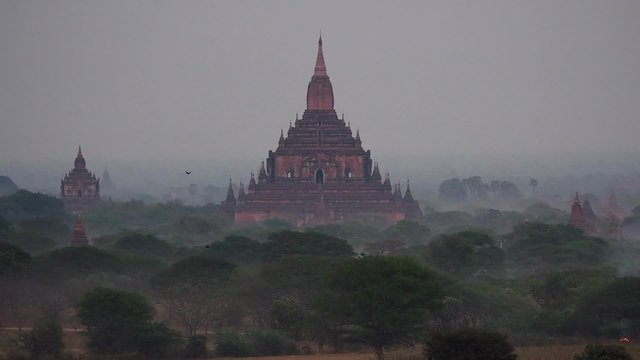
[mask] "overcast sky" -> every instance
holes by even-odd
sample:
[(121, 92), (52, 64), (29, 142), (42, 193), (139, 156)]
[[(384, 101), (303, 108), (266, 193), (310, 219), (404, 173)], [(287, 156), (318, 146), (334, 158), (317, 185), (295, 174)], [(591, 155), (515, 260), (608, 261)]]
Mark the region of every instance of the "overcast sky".
[(306, 89), (315, 62), (318, 33), (322, 30), (325, 60), (334, 89), (336, 111), (360, 131), (364, 145), (375, 156), (452, 156), (460, 154), (538, 154), (637, 151), (640, 117), (640, 1), (329, 1), (61, 1), (0, 0), (0, 161), (23, 160), (72, 159), (80, 143), (86, 157), (117, 160), (170, 159), (263, 158), (276, 147), (280, 131), (305, 108)]

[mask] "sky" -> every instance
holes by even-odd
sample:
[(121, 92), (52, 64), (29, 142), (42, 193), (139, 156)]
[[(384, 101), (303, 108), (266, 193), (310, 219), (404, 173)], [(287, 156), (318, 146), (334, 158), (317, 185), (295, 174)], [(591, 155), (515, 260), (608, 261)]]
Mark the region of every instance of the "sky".
[(640, 125), (640, 1), (543, 0), (531, 1), (274, 1), (0, 0), (0, 161), (73, 160), (80, 143), (86, 158), (107, 161), (234, 160), (258, 162), (277, 146), (280, 131), (304, 111), (307, 85), (315, 63), (318, 35), (322, 31), (324, 56), (334, 90), (336, 111), (360, 131), (364, 146), (376, 157), (416, 159), (427, 156), (455, 160), (470, 154), (512, 156), (637, 152)]

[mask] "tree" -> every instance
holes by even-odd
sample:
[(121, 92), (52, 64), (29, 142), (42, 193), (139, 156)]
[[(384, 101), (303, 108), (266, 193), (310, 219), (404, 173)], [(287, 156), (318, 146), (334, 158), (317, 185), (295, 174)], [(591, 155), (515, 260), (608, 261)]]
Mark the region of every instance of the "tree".
[(163, 240), (158, 239), (156, 236), (149, 234), (133, 233), (124, 236), (117, 240), (113, 247), (122, 250), (141, 256), (154, 257), (166, 257), (170, 255), (175, 251), (175, 247)]
[(403, 220), (387, 228), (382, 233), (387, 240), (398, 240), (412, 244), (422, 244), (427, 242), (430, 236), (431, 232), (429, 228), (414, 221)]
[(438, 198), (445, 201), (458, 202), (465, 201), (467, 198), (467, 193), (466, 184), (458, 178), (453, 178), (443, 181), (440, 185), (438, 191)]
[(55, 250), (40, 257), (34, 258), (34, 267), (38, 275), (44, 278), (48, 278), (65, 279), (86, 277), (92, 274), (103, 273), (120, 273), (123, 269), (123, 261), (118, 257), (106, 251), (93, 247), (83, 246), (81, 247), (68, 247)]
[(586, 346), (584, 352), (580, 354), (576, 354), (574, 357), (574, 360), (633, 360), (632, 356), (627, 352), (625, 348), (621, 346), (611, 345), (593, 345), (591, 344)]
[(568, 214), (561, 210), (552, 207), (545, 203), (541, 202), (537, 202), (524, 210), (523, 215), (527, 217), (529, 221), (533, 221), (545, 223), (566, 223), (568, 219)]
[(12, 180), (12, 179), (6, 176), (0, 176), (0, 196), (5, 196), (14, 193), (19, 190), (19, 188)]
[(24, 190), (20, 190), (10, 195), (0, 198), (0, 214), (11, 219), (22, 219), (30, 217), (40, 217), (60, 219), (64, 220), (68, 219), (68, 215), (64, 208), (63, 202), (55, 197), (39, 193), (34, 193)]
[(493, 231), (500, 233), (508, 233), (512, 231), (513, 227), (524, 220), (524, 217), (520, 213), (513, 211), (502, 211), (495, 209), (482, 209), (477, 211), (474, 220), (474, 225), (479, 228), (484, 229), (490, 229)]
[(346, 260), (328, 272), (326, 279), (327, 292), (318, 299), (316, 306), (320, 313), (340, 324), (346, 329), (353, 340), (363, 342), (373, 347), (378, 360), (384, 359), (383, 347), (395, 344), (405, 344), (414, 342), (425, 319), (426, 311), (437, 306), (443, 297), (442, 282), (432, 271), (419, 265), (414, 259), (404, 257), (365, 256), (361, 258)]
[(0, 214), (0, 239), (4, 238), (4, 237), (12, 231), (12, 223), (7, 220), (2, 216)]
[(604, 240), (586, 235), (583, 231), (572, 226), (563, 224), (546, 224), (530, 222), (520, 224), (514, 227), (512, 232), (504, 237), (504, 246), (509, 260), (521, 270), (530, 273), (539, 272), (550, 267), (555, 267), (561, 270), (580, 269), (592, 268), (601, 265), (609, 253), (609, 246)]
[(535, 197), (535, 190), (538, 185), (538, 180), (532, 178), (529, 183), (529, 185), (531, 188), (531, 197)]
[(353, 249), (346, 241), (338, 238), (320, 233), (312, 232), (301, 232), (286, 230), (270, 234), (267, 242), (263, 243), (261, 253), (261, 259), (268, 261), (273, 261), (285, 256), (300, 255), (331, 256), (345, 257), (354, 255)]
[(31, 259), (31, 255), (18, 247), (7, 243), (0, 242), (0, 275), (8, 274), (11, 275), (16, 275), (23, 272), (30, 265)]
[(489, 186), (490, 189), (493, 195), (494, 200), (496, 199), (497, 195), (500, 190), (500, 181), (496, 180), (492, 180)]
[(463, 184), (468, 188), (470, 197), (473, 199), (478, 198), (483, 184), (482, 179), (480, 176), (473, 176), (469, 178), (467, 178), (462, 180)]
[(57, 244), (55, 240), (43, 234), (41, 234), (27, 230), (28, 231), (18, 231), (12, 232), (6, 237), (5, 241), (15, 245), (33, 254), (42, 252), (54, 249)]
[(190, 233), (197, 234), (206, 234), (211, 232), (212, 228), (210, 224), (204, 219), (196, 217), (190, 216), (182, 216), (177, 223), (178, 228), (183, 231)]
[(170, 316), (177, 318), (184, 328), (187, 336), (195, 335), (198, 330), (211, 324), (220, 314), (224, 303), (224, 299), (221, 288), (225, 286), (236, 266), (224, 260), (195, 256), (177, 262), (169, 269), (162, 271), (151, 279), (151, 285), (159, 293), (162, 304), (166, 309)]
[(521, 198), (523, 196), (522, 195), (514, 183), (507, 181), (504, 180), (499, 182), (499, 192), (498, 194), (500, 198), (508, 200), (517, 199)]
[(485, 233), (470, 231), (457, 232), (459, 233), (441, 235), (433, 241), (428, 244), (426, 256), (428, 262), (443, 270), (454, 274), (460, 276), (470, 275), (482, 269), (490, 270), (500, 266), (504, 260), (505, 256), (504, 251), (498, 247), (493, 239)]
[(511, 344), (508, 342), (507, 337), (497, 332), (472, 329), (464, 329), (445, 334), (434, 334), (428, 337), (424, 351), (425, 359), (430, 360), (515, 360), (517, 357)]
[(574, 320), (578, 328), (583, 334), (600, 336), (604, 335), (613, 336), (620, 336), (633, 332), (636, 338), (640, 335), (640, 277), (625, 277), (614, 280), (600, 289), (591, 293), (584, 297), (582, 303), (578, 305), (574, 315)]
[(152, 322), (155, 312), (153, 307), (147, 299), (141, 295), (136, 293), (105, 288), (97, 288), (84, 294), (76, 306), (77, 314), (83, 325), (87, 327), (88, 345), (92, 352), (100, 354), (119, 354), (128, 352), (155, 353), (157, 349), (162, 347), (169, 343), (175, 343), (175, 335), (165, 325)]
[(249, 263), (255, 261), (259, 254), (261, 245), (259, 242), (244, 236), (235, 236), (234, 235), (225, 237), (223, 241), (217, 241), (207, 245), (207, 249), (204, 253), (205, 255), (227, 260), (236, 263)]
[(52, 313), (46, 313), (38, 319), (37, 319), (31, 331), (20, 334), (18, 341), (21, 347), (29, 351), (33, 358), (38, 358), (41, 356), (52, 356), (56, 359), (64, 348), (63, 337), (63, 329), (56, 315)]
[[(306, 255), (298, 255), (284, 257), (277, 261), (263, 263), (257, 268), (242, 272), (234, 279), (233, 288), (233, 296), (241, 302), (245, 311), (249, 311), (254, 322), (261, 326), (265, 326), (277, 322), (273, 307), (281, 301), (288, 302), (298, 310), (302, 310), (302, 314), (306, 318), (311, 310), (314, 300), (323, 288), (323, 274), (338, 263), (340, 259), (335, 257)], [(291, 330), (299, 331), (298, 327)]]

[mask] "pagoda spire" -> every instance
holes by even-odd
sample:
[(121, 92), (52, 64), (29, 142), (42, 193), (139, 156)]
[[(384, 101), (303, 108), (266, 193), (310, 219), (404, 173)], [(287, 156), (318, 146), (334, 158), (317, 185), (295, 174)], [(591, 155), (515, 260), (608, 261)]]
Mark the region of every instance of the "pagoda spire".
[(394, 196), (399, 199), (403, 199), (402, 198), (401, 192), (400, 185), (399, 183), (394, 185), (395, 190), (394, 191)]
[(245, 194), (244, 185), (241, 181), (239, 185), (239, 190), (237, 200), (238, 203), (240, 203), (244, 201)]
[(380, 181), (381, 180), (381, 176), (378, 165), (378, 163), (376, 160), (374, 167), (372, 175), (371, 174), (372, 179)]
[(251, 172), (250, 177), (250, 181), (248, 186), (248, 190), (249, 192), (253, 192), (255, 189), (256, 183), (255, 179), (254, 174), (255, 173)]
[(326, 67), (323, 55), (322, 48), (322, 41), (321, 34), (318, 41), (318, 47), (316, 63), (314, 69), (314, 76), (327, 76)]
[(390, 172), (386, 172), (385, 175), (385, 179), (383, 185), (384, 183), (385, 188), (389, 191), (391, 191)]
[(231, 204), (232, 203), (236, 204), (236, 201), (232, 185), (232, 181), (233, 180), (229, 179), (229, 184), (227, 194), (227, 196), (225, 200), (225, 203)]
[(79, 144), (78, 151), (76, 158), (74, 162), (74, 168), (79, 170), (86, 169), (86, 163), (81, 151), (81, 147)]
[(413, 202), (414, 200), (412, 196), (410, 188), (410, 183), (408, 178), (407, 181), (406, 190), (405, 192), (404, 201), (409, 202)]
[(334, 110), (334, 99), (332, 85), (327, 74), (327, 72), (322, 49), (322, 39), (320, 36), (318, 43), (318, 51), (313, 75), (307, 89), (307, 110)]
[(259, 169), (258, 181), (259, 183), (266, 182), (267, 178), (267, 175), (264, 164), (264, 160), (263, 162), (262, 160), (260, 170)]

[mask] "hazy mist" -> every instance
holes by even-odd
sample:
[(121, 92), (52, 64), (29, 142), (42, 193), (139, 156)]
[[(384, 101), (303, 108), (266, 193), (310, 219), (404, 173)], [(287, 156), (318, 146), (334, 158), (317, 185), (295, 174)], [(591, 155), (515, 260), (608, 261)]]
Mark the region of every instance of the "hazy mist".
[(7, 174), (15, 162), (47, 163), (59, 169), (52, 180), (71, 168), (78, 144), (82, 144), (89, 168), (99, 174), (110, 164), (148, 164), (162, 173), (163, 165), (196, 166), (195, 180), (247, 176), (277, 143), (280, 130), (304, 111), (306, 90), (314, 65), (318, 34), (322, 30), (325, 60), (334, 87), (336, 111), (361, 132), (364, 147), (371, 150), (382, 167), (400, 176), (432, 176), (434, 183), (466, 166), (486, 172), (500, 164), (519, 175), (585, 161), (588, 168), (619, 171), (638, 164), (637, 136), (640, 132), (640, 2), (634, 1), (414, 1), (393, 2), (350, 1), (314, 2), (284, 1), (4, 1), (0, 2), (0, 167)]

